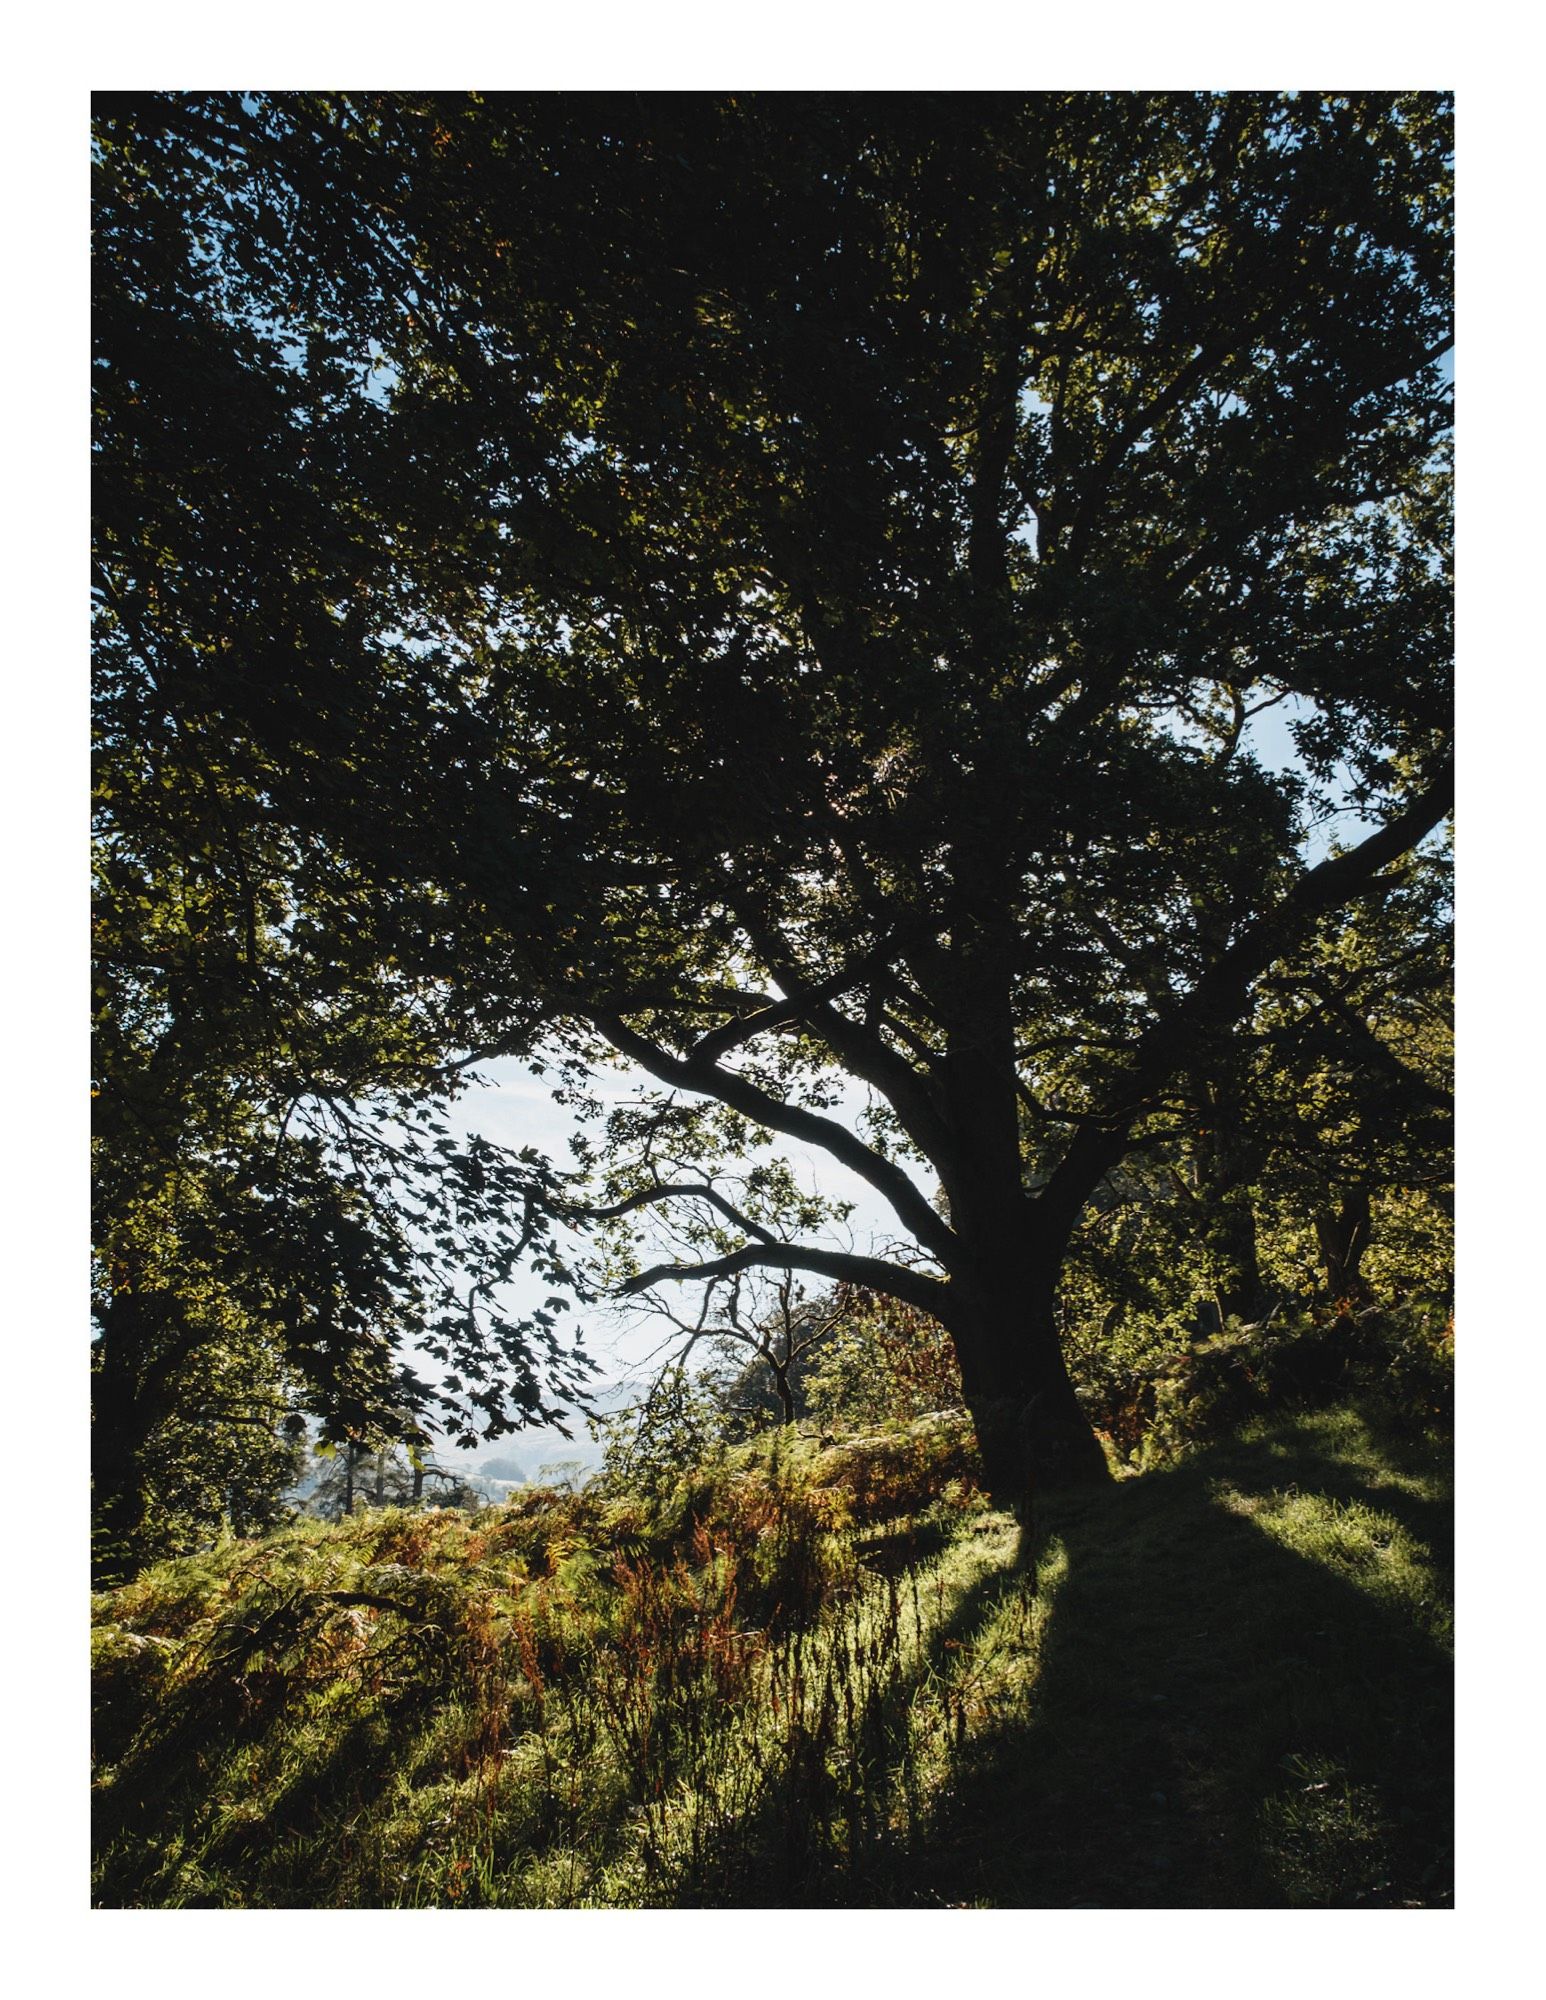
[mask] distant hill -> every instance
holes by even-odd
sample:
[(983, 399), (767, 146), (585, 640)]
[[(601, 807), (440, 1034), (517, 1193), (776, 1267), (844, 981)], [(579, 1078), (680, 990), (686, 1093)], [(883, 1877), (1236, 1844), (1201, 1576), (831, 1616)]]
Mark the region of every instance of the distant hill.
[(482, 1477), (512, 1484), (526, 1484), (531, 1476), (515, 1459), (505, 1456), (492, 1456), (477, 1461), (473, 1469)]

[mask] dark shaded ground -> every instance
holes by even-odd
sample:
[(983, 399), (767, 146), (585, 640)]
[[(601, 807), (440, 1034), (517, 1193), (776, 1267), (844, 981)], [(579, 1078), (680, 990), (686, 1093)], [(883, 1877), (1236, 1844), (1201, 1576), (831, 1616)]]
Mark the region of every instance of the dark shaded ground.
[[(1445, 1475), (1431, 1446), (1378, 1439), (1347, 1412), (1248, 1446), (1219, 1446), (1176, 1469), (1047, 1504), (1040, 1539), (1066, 1548), (1069, 1571), (1057, 1591), (1032, 1716), (967, 1749), (949, 1803), (884, 1900), (1007, 1906), (1440, 1906), (1452, 1901), (1452, 1670), (1443, 1605), (1452, 1544)], [(1257, 1523), (1261, 1508), (1279, 1517), (1289, 1508), (1304, 1549), (1286, 1546)]]

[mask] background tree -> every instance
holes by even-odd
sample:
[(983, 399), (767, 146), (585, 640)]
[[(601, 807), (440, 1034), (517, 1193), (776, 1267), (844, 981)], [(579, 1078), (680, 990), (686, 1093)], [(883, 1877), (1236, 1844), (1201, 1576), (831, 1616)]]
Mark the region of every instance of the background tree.
[[(743, 1417), (772, 1413), (783, 1426), (793, 1425), (801, 1411), (803, 1385), (816, 1359), (844, 1317), (843, 1303), (836, 1296), (813, 1296), (788, 1272), (761, 1286), (750, 1286), (742, 1273), (730, 1278), (724, 1300), (706, 1328), (726, 1372), (720, 1395)], [(688, 1339), (702, 1337), (693, 1326)], [(672, 1315), (679, 1328), (685, 1323)]]
[(388, 1506), (476, 1507), (481, 1503), (476, 1489), (453, 1469), (437, 1465), (427, 1453), (404, 1446), (379, 1432), (372, 1438), (352, 1439), (336, 1445), (322, 1441), (315, 1448), (313, 1474), (301, 1501), (306, 1511), (330, 1520), (346, 1519), (360, 1507), (379, 1509)]
[[(1265, 995), (1260, 1035), (1269, 1069), (1260, 1089), (1258, 1119), (1269, 1147), (1266, 1192), (1279, 1206), (1297, 1206), (1312, 1221), (1327, 1297), (1357, 1306), (1372, 1302), (1364, 1261), (1375, 1239), (1376, 1212), (1417, 1204), (1441, 1238), (1449, 1236), (1453, 1209), (1453, 932), (1448, 851), (1422, 854), (1391, 878), (1387, 893), (1276, 975)], [(1407, 1245), (1408, 1276), (1427, 1260)]]
[[(1238, 1322), (1257, 1320), (1262, 1354), (1267, 1340), (1304, 1341), (1307, 1368), (1373, 1370), (1413, 1414), (1432, 1408), (1427, 1390), (1439, 1381), (1453, 1284), (1449, 853), (1435, 849), (1390, 872), (1385, 894), (1326, 929), (1313, 948), (1264, 981), (1254, 1015), (1214, 1057), (1208, 1076), (1183, 1080), (1172, 1101), (1148, 1121), (1141, 1146), (1102, 1185), (1075, 1234), (1058, 1307), (1075, 1377), (1123, 1452), (1141, 1447), (1156, 1413), (1156, 1390), (1194, 1345), (1230, 1328), (1228, 1345), (1253, 1338)], [(1344, 1355), (1324, 1335), (1340, 1331)], [(1244, 1366), (1262, 1360), (1240, 1349)]]
[[(474, 1051), (553, 1053), (573, 1077), (611, 1052), (648, 1073), (662, 1095), (630, 1115), (597, 1206), (707, 1204), (736, 1234), (728, 1248), (635, 1271), (632, 1287), (791, 1269), (890, 1295), (948, 1328), (994, 1490), (1103, 1466), (1058, 1344), (1055, 1292), (1078, 1220), (1185, 1079), (1205, 1078), (1278, 969), (1385, 880), (1448, 811), (1448, 105), (1431, 95), (1236, 95), (1003, 98), (199, 97), (110, 106), (100, 130), (114, 188), (112, 259), (263, 388), (260, 446), (233, 486), (241, 401), (184, 395), (173, 420), (133, 393), (161, 358), (107, 356), (107, 397), (198, 522), (196, 589), (176, 562), (175, 610), (198, 636), (176, 654), (158, 697), (184, 729), (220, 734), (262, 763), (262, 816), (325, 854)], [(820, 1146), (886, 1199), (924, 1263), (786, 1240), (711, 1179), (734, 1131)], [(117, 629), (138, 662), (167, 611), (166, 556), (145, 536), (118, 544)], [(1367, 820), (1355, 844), (1308, 865), (1306, 828), (1342, 789)], [(1274, 774), (1253, 753), (1253, 717), (1289, 697), (1300, 770)], [(650, 1121), (700, 1173), (653, 1173)], [(842, 1073), (872, 1099), (861, 1124), (832, 1116)], [(295, 487), (318, 555), (289, 558)], [(248, 518), (280, 544), (236, 558)], [(328, 893), (324, 925), (348, 936), (345, 898)]]
[(510, 1484), (526, 1484), (529, 1476), (524, 1466), (513, 1458), (498, 1457), (481, 1461), (478, 1469), (481, 1476)]
[[(552, 1417), (584, 1387), (586, 1360), (554, 1333), (562, 1297), (524, 1321), (504, 1310), (499, 1287), (521, 1261), (564, 1283), (543, 1201), (544, 1162), (452, 1138), (447, 1112), (466, 1082), (462, 1037), (420, 969), (398, 965), (390, 922), (332, 850), (280, 818), (255, 744), (179, 695), (240, 639), (230, 539), (238, 472), (194, 492), (184, 458), (205, 396), (242, 445), (273, 431), (265, 398), (285, 371), (225, 326), (212, 334), (166, 271), (148, 272), (115, 231), (115, 202), (155, 196), (128, 164), (126, 189), (104, 167), (97, 332), (106, 351), (97, 409), (93, 960), (93, 1481), (96, 1564), (103, 1577), (192, 1543), (228, 1517), (248, 1518), (289, 1464), (274, 1427), (289, 1409), (312, 1410), (335, 1442), (385, 1424), (413, 1439), (428, 1425), (465, 1439)], [(327, 586), (305, 546), (327, 494), (303, 478), (285, 495), (294, 540), (260, 555), (294, 593)], [(421, 1342), (443, 1371), (430, 1384), (411, 1365)]]

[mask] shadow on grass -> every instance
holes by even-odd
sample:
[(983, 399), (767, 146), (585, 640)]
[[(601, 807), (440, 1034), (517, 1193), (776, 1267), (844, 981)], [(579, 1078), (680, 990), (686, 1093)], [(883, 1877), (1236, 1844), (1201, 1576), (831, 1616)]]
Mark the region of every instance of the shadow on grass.
[[(911, 1851), (902, 1901), (1005, 1906), (1437, 1906), (1451, 1901), (1452, 1663), (1409, 1598), (1382, 1587), (1380, 1550), (1355, 1547), (1337, 1564), (1335, 1522), (1351, 1508), (1385, 1516), (1446, 1566), (1449, 1512), (1421, 1455), (1346, 1420), (1284, 1428), (1261, 1443), (1219, 1446), (1172, 1470), (1047, 1504), (1042, 1536), (1066, 1550), (1068, 1567), (1044, 1635), (1032, 1714), (966, 1746), (947, 1805)], [(1324, 1548), (1301, 1554), (1261, 1525), (1277, 1494), (1333, 1530)]]
[[(256, 1900), (276, 1907), (316, 1907), (332, 1902), (332, 1885), (317, 1858), (346, 1878), (349, 1827), (365, 1819), (394, 1779), (391, 1744), (407, 1740), (428, 1715), (436, 1690), (410, 1684), (339, 1727), (305, 1731), (304, 1707), (285, 1674), (272, 1668), (250, 1675), (203, 1673), (146, 1717), (140, 1734), (117, 1763), (111, 1784), (93, 1795), (94, 1907), (203, 1907)], [(293, 1645), (306, 1611), (297, 1599), (277, 1637)], [(227, 1766), (251, 1752), (253, 1759), (243, 1780), (233, 1784)], [(244, 1607), (227, 1619), (231, 1630), (246, 1630), (253, 1614)], [(211, 1799), (223, 1793), (237, 1809), (211, 1812)]]
[[(1386, 1438), (1347, 1411), (1279, 1423), (1251, 1441), (1218, 1446), (1177, 1467), (1093, 1492), (1048, 1497), (1037, 1522), (1044, 1601), (1032, 1618), (1006, 1517), (988, 1515), (975, 1525), (928, 1520), (864, 1535), (854, 1550), (872, 1580), (863, 1597), (841, 1602), (806, 1645), (804, 1706), (773, 1703), (787, 1758), (721, 1731), (733, 1793), (709, 1805), (651, 1794), (614, 1826), (604, 1799), (582, 1841), (579, 1815), (497, 1817), (491, 1791), (480, 1896), (496, 1903), (552, 1895), (537, 1864), (590, 1843), (561, 1899), (607, 1893), (686, 1906), (1440, 1906), (1450, 1899), (1451, 1691), (1441, 1579), (1450, 1548), (1446, 1481), (1431, 1449)], [(349, 1713), (341, 1687), (318, 1688), (316, 1716), (258, 1656), (283, 1644), (307, 1659), (301, 1598), (230, 1614), (231, 1661), (147, 1707), (144, 1738), (124, 1753), (96, 1806), (101, 1894), (107, 1904), (257, 1903), (321, 1907), (463, 1894), (433, 1873), (443, 1859), (473, 1852), (444, 1815), (391, 1829), (388, 1792), (415, 1736), (461, 1700), (438, 1653)], [(585, 1744), (559, 1745), (564, 1774), (584, 1795), (599, 1773)], [(632, 1862), (638, 1819), (662, 1848), (641, 1886)], [(581, 1690), (573, 1713), (597, 1728)], [(937, 1556), (953, 1581), (921, 1570)]]
[[(989, 1726), (975, 1717), (926, 1816), (904, 1814), (893, 1768), (890, 1832), (856, 1808), (844, 1816), (813, 1774), (796, 1771), (762, 1800), (754, 1821), (726, 1828), (672, 1891), (680, 1904), (1058, 1907), (1445, 1906), (1451, 1899), (1451, 1667), (1436, 1603), (1414, 1603), (1412, 1556), (1431, 1556), (1436, 1600), (1450, 1533), (1431, 1450), (1375, 1438), (1359, 1419), (1286, 1423), (1256, 1442), (1218, 1446), (1171, 1470), (1045, 1503), (1042, 1550), (1064, 1558), (1039, 1646), (1040, 1666), (1030, 1704)], [(925, 1675), (997, 1616), (1017, 1578), (999, 1570), (965, 1591), (950, 1619), (931, 1633), (924, 1662), (889, 1692), (885, 1722), (893, 1738)], [(1393, 1588), (1380, 1549), (1403, 1538), (1408, 1571)], [(1304, 1553), (1282, 1538), (1283, 1507), (1296, 1512)]]
[[(296, 1763), (280, 1786), (266, 1795), (261, 1816), (211, 1818), (204, 1810), (209, 1778), (205, 1758), (193, 1757), (179, 1766), (175, 1785), (145, 1785), (132, 1765), (107, 1798), (94, 1802), (93, 1839), (101, 1858), (99, 1907), (194, 1907), (227, 1905), (240, 1884), (250, 1887), (235, 1898), (243, 1902), (261, 1873), (261, 1902), (280, 1907), (313, 1907), (331, 1902), (328, 1882), (318, 1879), (319, 1832), (324, 1825), (362, 1817), (386, 1788), (392, 1768), (380, 1758), (380, 1723), (360, 1722), (340, 1732), (311, 1764)], [(229, 1742), (208, 1753), (211, 1765), (230, 1747)], [(285, 1859), (294, 1850), (294, 1877), (287, 1875)]]

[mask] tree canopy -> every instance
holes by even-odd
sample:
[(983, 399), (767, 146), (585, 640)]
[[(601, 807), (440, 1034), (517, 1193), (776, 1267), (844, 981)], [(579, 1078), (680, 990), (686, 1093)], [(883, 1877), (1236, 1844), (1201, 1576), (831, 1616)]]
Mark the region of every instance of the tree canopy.
[[(1053, 1297), (1072, 1232), (1109, 1174), (1222, 1063), (1242, 1024), (1289, 1005), (1284, 972), (1409, 892), (1421, 845), (1449, 812), (1450, 107), (1432, 94), (501, 97), (467, 95), (177, 95), (101, 102), (97, 127), (99, 582), (108, 840), (162, 917), (176, 871), (192, 874), (237, 985), (241, 1028), (213, 993), (196, 1004), (227, 1076), (265, 980), (288, 979), (315, 1045), (366, 1049), (333, 1100), (436, 1092), (468, 1062), (506, 1054), (557, 1065), (574, 1089), (610, 1053), (660, 1086), (616, 1120), (585, 1188), (528, 1167), (529, 1216), (677, 1214), (692, 1250), (631, 1274), (634, 1287), (791, 1269), (898, 1298), (949, 1329), (994, 1487), (1100, 1464), (1056, 1341)], [(815, 1239), (787, 1177), (723, 1165), (759, 1133), (825, 1149), (887, 1202), (910, 1252), (857, 1254)], [(284, 1031), (268, 1044), (273, 1103), (317, 1073)], [(1258, 717), (1285, 716), (1296, 761), (1263, 759)], [(1352, 807), (1352, 837), (1311, 859), (1314, 823)], [(843, 1075), (869, 1094), (863, 1121), (834, 1116)], [(175, 858), (155, 847), (167, 824), (196, 823)]]

